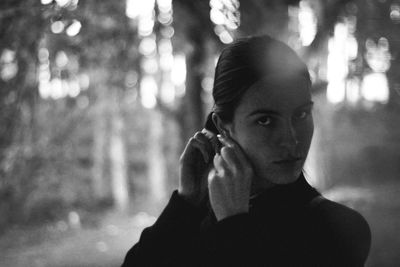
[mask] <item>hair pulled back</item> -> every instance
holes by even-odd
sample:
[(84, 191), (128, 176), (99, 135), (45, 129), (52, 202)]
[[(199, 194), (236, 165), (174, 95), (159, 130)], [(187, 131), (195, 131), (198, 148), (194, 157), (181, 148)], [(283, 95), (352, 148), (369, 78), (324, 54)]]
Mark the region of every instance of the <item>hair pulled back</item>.
[(243, 95), (251, 85), (261, 79), (265, 79), (281, 77), (284, 79), (296, 76), (303, 76), (310, 82), (310, 77), (306, 66), (296, 53), (285, 44), (266, 35), (243, 38), (237, 40), (223, 49), (217, 63), (215, 71), (214, 83), (212, 95), (215, 103), (212, 111), (208, 116), (205, 127), (213, 132), (218, 133), (218, 131), (211, 119), (212, 113), (216, 113), (223, 121), (232, 121), (234, 112), (240, 101)]

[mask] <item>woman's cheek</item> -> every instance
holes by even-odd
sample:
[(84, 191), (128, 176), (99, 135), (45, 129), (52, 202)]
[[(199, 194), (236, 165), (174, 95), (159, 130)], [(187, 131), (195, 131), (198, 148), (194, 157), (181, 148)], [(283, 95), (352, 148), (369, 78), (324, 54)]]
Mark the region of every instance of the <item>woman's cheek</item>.
[(301, 134), (299, 139), (300, 145), (301, 143), (302, 150), (306, 150), (306, 152), (307, 152), (311, 144), (311, 142), (313, 135), (314, 129), (313, 120), (311, 119), (312, 120), (308, 120), (305, 124), (300, 130), (300, 134)]
[(260, 136), (258, 135), (253, 135), (253, 138), (252, 138), (247, 141), (246, 147), (246, 152), (252, 161), (257, 163), (259, 165), (265, 166), (271, 163), (274, 159), (274, 154), (276, 154), (276, 148), (271, 138), (271, 137), (266, 134), (264, 134)]
[(262, 165), (268, 164), (275, 159), (273, 156), (276, 149), (274, 145), (277, 139), (273, 131), (267, 128), (257, 125), (246, 125), (246, 127), (239, 129), (237, 137), (237, 141), (250, 161), (258, 165), (262, 162)]

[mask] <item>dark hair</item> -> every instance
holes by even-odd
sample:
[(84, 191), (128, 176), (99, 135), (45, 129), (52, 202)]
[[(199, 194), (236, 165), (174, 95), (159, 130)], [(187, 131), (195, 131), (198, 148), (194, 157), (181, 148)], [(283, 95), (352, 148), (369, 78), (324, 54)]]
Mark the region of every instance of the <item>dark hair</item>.
[(243, 95), (250, 86), (262, 78), (268, 79), (270, 77), (284, 77), (303, 76), (310, 82), (308, 70), (305, 64), (294, 51), (285, 44), (266, 35), (243, 38), (237, 40), (223, 49), (217, 63), (215, 73), (213, 90), (214, 106), (212, 111), (208, 116), (206, 123), (205, 128), (218, 134), (218, 131), (211, 119), (212, 113), (216, 113), (223, 121), (231, 121), (235, 110), (239, 103)]

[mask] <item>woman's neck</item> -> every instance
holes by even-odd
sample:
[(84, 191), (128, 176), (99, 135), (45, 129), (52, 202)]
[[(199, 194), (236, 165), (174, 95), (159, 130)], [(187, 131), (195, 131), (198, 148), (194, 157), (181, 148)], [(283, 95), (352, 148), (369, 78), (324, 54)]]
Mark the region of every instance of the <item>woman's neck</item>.
[(251, 188), (250, 198), (254, 198), (255, 197), (266, 190), (276, 186), (277, 185), (265, 179), (257, 179), (257, 177), (253, 177)]

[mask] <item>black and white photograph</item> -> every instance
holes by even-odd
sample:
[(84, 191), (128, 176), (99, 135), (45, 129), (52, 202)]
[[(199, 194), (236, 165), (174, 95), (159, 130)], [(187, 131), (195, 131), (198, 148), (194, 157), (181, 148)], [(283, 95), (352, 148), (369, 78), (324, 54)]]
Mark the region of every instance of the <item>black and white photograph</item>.
[(0, 0), (0, 267), (264, 267), (400, 267), (400, 0)]

